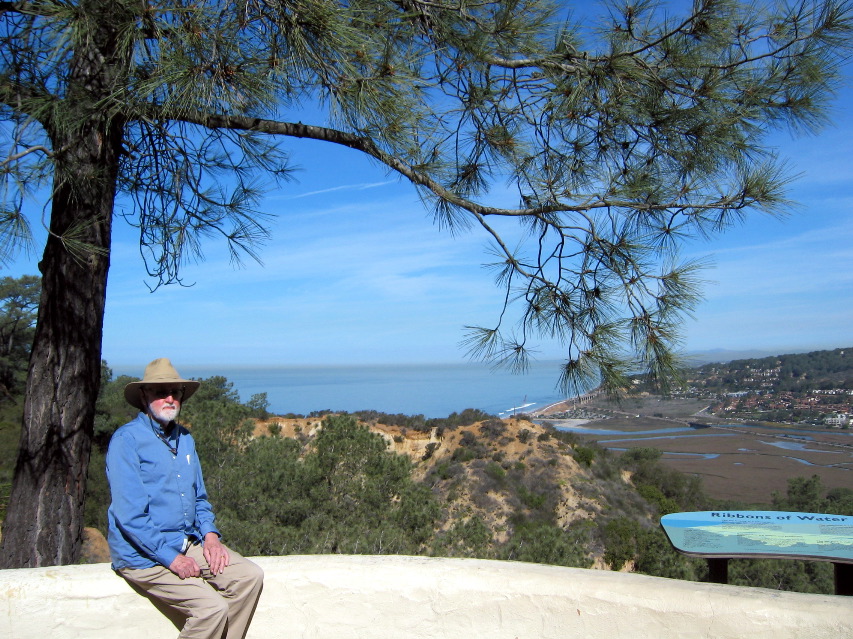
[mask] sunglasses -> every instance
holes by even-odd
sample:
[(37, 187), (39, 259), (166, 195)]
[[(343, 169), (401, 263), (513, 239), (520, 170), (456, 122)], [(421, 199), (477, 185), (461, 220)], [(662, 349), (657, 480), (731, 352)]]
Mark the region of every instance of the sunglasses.
[(147, 394), (156, 399), (164, 399), (170, 396), (175, 399), (182, 399), (184, 392), (184, 387), (167, 388), (159, 387), (145, 387), (144, 389)]

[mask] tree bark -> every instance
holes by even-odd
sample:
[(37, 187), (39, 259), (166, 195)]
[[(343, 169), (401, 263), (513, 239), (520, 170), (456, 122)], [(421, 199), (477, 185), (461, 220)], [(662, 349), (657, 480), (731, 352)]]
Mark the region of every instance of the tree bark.
[(74, 56), (62, 110), (74, 116), (61, 122), (42, 122), (53, 143), (55, 162), (49, 239), (39, 266), (42, 276), (42, 292), (27, 381), (21, 440), (0, 548), (0, 567), (9, 568), (46, 566), (78, 562), (82, 543), (83, 507), (87, 471), (94, 430), (94, 414), (101, 374), (101, 343), (111, 235), (112, 214), (121, 149), (123, 124), (119, 116), (105, 112), (102, 106), (117, 77), (115, 35), (104, 22), (96, 23), (90, 38), (83, 38)]
[[(43, 291), (29, 369), (20, 446), (0, 550), (0, 564), (4, 567), (31, 567), (76, 563), (82, 542), (83, 508), (86, 476), (92, 441), (94, 413), (100, 379), (101, 343), (108, 261), (107, 255), (94, 255), (82, 260), (71, 254), (59, 239), (51, 236), (40, 264), (43, 280)], [(93, 209), (107, 213), (91, 224), (91, 233), (102, 247), (109, 239), (113, 192), (92, 194), (93, 202), (72, 201), (67, 186), (54, 194), (51, 229), (54, 234)]]

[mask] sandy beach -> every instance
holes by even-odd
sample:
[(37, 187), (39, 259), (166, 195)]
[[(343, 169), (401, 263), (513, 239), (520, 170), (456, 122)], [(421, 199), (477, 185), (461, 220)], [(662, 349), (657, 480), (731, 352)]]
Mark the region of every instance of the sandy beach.
[(569, 418), (549, 419), (546, 417), (541, 418), (556, 428), (578, 428), (592, 421), (591, 419)]

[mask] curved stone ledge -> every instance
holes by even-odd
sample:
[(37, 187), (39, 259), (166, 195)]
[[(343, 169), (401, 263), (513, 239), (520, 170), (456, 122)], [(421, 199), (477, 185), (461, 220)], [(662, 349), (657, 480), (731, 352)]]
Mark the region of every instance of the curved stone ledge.
[[(265, 571), (265, 589), (248, 638), (280, 637), (290, 639), (516, 639), (565, 639), (571, 637), (633, 638), (830, 639), (853, 636), (853, 606), (847, 597), (802, 594), (664, 579), (639, 575), (511, 562), (392, 556), (316, 555), (254, 558)], [(12, 639), (154, 639), (175, 637), (178, 631), (147, 600), (133, 592), (106, 564), (0, 571), (0, 636)]]

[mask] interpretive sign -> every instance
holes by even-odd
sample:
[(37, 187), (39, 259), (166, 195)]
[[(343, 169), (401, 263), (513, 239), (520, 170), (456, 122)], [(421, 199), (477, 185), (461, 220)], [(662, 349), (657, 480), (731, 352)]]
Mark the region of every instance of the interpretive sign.
[(836, 593), (850, 595), (848, 582), (853, 569), (853, 517), (828, 514), (770, 511), (728, 511), (722, 510), (668, 514), (661, 518), (661, 524), (673, 547), (684, 554), (708, 558), (711, 571), (711, 580), (725, 583), (727, 572), (725, 561), (731, 558), (766, 558), (771, 557), (834, 562), (836, 570)]
[(761, 557), (781, 555), (790, 558), (813, 560), (853, 562), (853, 517), (847, 516), (809, 513), (765, 511), (706, 511), (668, 514), (661, 518), (661, 523), (672, 544), (683, 553), (707, 557)]

